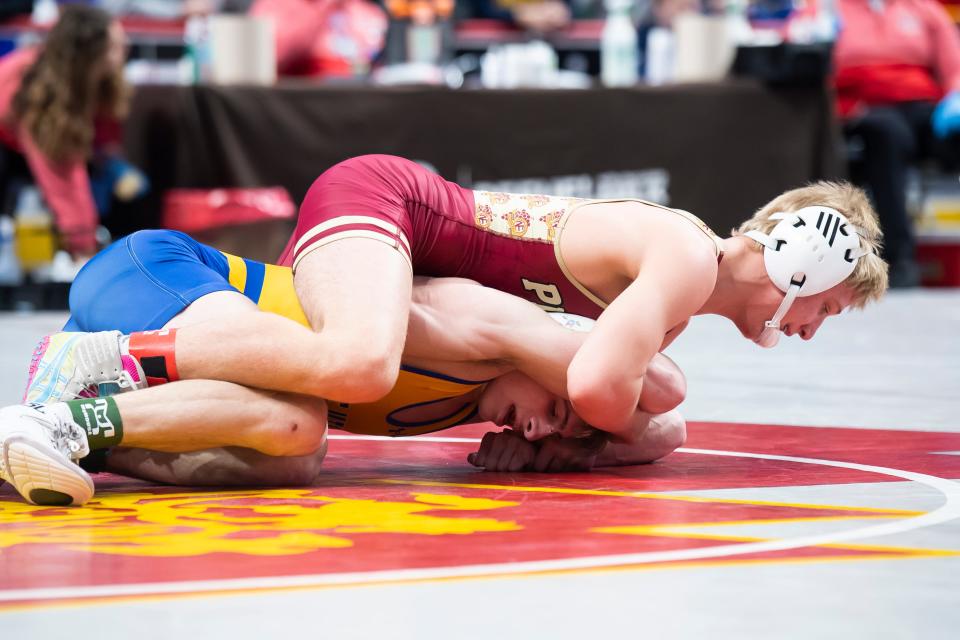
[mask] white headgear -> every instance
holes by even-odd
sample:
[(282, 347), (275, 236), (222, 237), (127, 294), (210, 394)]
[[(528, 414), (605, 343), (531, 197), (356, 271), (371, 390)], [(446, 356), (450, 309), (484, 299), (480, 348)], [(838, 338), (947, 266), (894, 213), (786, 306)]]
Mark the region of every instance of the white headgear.
[(811, 296), (827, 290), (845, 281), (853, 273), (858, 259), (869, 252), (860, 246), (861, 231), (847, 220), (845, 216), (833, 208), (822, 206), (810, 206), (795, 212), (782, 212), (771, 215), (771, 219), (780, 221), (768, 235), (758, 231), (748, 231), (744, 235), (764, 245), (764, 262), (768, 277), (786, 294), (773, 318), (765, 323), (765, 329), (756, 341), (761, 346), (768, 348), (776, 345), (780, 335), (780, 323), (797, 297)]

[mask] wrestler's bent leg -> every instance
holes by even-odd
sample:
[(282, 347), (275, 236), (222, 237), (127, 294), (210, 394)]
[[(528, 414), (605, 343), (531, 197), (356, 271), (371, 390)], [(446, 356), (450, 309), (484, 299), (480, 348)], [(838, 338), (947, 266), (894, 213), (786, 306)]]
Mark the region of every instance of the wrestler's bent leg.
[(387, 244), (366, 238), (348, 238), (314, 249), (302, 259), (294, 276), (294, 283), (302, 306), (319, 339), (313, 343), (317, 367), (314, 377), (321, 386), (314, 392), (322, 397), (347, 402), (372, 402), (385, 395), (393, 387), (398, 373), (406, 335), (412, 287), (411, 269), (403, 254)]
[(226, 382), (202, 380), (191, 380), (172, 383), (113, 397), (123, 425), (122, 446), (172, 452), (183, 452), (227, 446), (240, 446), (273, 456), (300, 456), (315, 453), (326, 442), (326, 402), (312, 397), (253, 389)]
[(281, 457), (269, 456), (250, 449), (236, 447), (218, 448), (186, 453), (172, 453), (121, 447), (111, 451), (106, 463), (106, 471), (166, 484), (185, 486), (307, 486), (315, 483), (328, 447), (325, 443), (319, 450), (309, 455)]

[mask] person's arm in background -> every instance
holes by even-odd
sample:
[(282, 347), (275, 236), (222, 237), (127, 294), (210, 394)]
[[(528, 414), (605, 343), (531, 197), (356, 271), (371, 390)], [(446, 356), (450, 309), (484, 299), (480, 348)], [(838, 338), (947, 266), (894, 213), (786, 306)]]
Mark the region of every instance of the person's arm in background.
[(942, 5), (936, 0), (923, 0), (925, 28), (934, 48), (934, 72), (938, 81), (946, 92), (956, 91), (960, 90), (960, 31)]
[(108, 215), (114, 198), (122, 202), (128, 202), (147, 193), (150, 188), (150, 181), (144, 173), (125, 158), (123, 147), (123, 124), (117, 119), (110, 117), (98, 117), (95, 123), (94, 154), (91, 164), (93, 168), (90, 176), (95, 204), (100, 216)]
[(571, 13), (569, 8), (563, 0), (518, 0), (505, 7), (495, 0), (475, 0), (471, 3), (473, 10), (474, 17), (488, 19), (494, 19), (513, 23), (526, 30), (537, 32), (549, 32), (567, 26), (571, 18)]
[(946, 94), (937, 106), (932, 119), (933, 128), (938, 137), (945, 138), (960, 131), (960, 34), (957, 26), (943, 7), (935, 0), (922, 0), (925, 32), (930, 39), (934, 50), (933, 72)]
[(329, 15), (338, 0), (255, 0), (248, 13), (253, 16), (266, 17), (273, 19), (275, 26), (277, 66), (281, 73), (293, 66), (309, 55), (319, 35), (325, 31)]
[(96, 230), (99, 220), (93, 198), (87, 168), (82, 160), (58, 163), (51, 161), (38, 147), (30, 135), (21, 130), (19, 137), (19, 142), (35, 180), (52, 212), (65, 249), (74, 257), (90, 257), (97, 251)]

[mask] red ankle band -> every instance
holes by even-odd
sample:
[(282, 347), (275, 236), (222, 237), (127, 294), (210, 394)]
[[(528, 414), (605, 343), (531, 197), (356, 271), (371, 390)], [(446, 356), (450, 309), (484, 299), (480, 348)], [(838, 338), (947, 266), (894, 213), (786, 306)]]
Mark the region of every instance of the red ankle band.
[(137, 360), (144, 372), (149, 386), (153, 386), (164, 383), (179, 380), (175, 356), (175, 347), (176, 329), (131, 333), (129, 340), (129, 354)]

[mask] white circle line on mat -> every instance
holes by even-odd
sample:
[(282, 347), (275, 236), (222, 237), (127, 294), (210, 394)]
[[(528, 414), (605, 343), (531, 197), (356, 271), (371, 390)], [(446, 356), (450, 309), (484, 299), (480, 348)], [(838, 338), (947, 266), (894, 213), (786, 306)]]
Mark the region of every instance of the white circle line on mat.
[[(250, 591), (286, 588), (301, 588), (475, 577), (508, 577), (512, 575), (561, 571), (598, 569), (655, 563), (710, 559), (786, 550), (891, 535), (945, 523), (960, 517), (960, 483), (925, 474), (857, 463), (781, 455), (685, 448), (677, 451), (693, 454), (772, 460), (841, 468), (895, 477), (924, 485), (940, 492), (946, 500), (937, 509), (918, 516), (847, 530), (782, 539), (683, 549), (545, 560), (429, 568), (231, 579), (47, 588), (0, 590), (0, 602), (195, 593)], [(420, 438), (383, 438), (395, 442), (435, 441), (480, 442), (471, 438)], [(340, 439), (370, 440), (369, 436), (331, 436)]]

